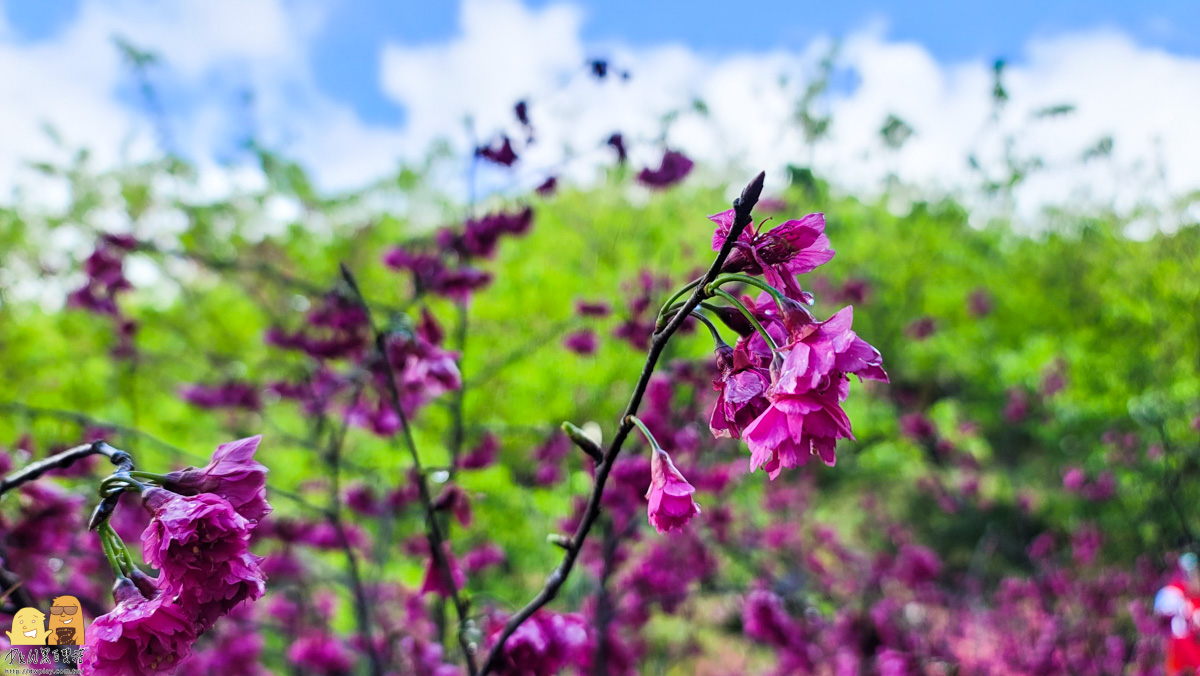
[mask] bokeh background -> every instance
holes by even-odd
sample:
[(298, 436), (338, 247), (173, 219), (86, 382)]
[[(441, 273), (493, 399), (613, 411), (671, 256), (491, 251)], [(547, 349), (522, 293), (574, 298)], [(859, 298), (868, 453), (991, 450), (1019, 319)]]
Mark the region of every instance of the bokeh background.
[[(301, 328), (347, 264), (373, 303), (415, 321), (424, 306), (441, 320), (467, 386), (423, 408), (415, 429), (426, 464), (437, 469), (492, 438), (499, 461), (452, 477), (472, 498), (474, 522), (453, 532), (459, 555), (490, 542), (504, 550), (504, 563), (469, 578), (475, 607), (511, 611), (538, 587), (559, 556), (546, 542), (592, 482), (582, 454), (556, 459), (555, 481), (538, 474), (563, 419), (610, 434), (642, 362), (637, 320), (710, 261), (710, 222), (757, 171), (768, 172), (764, 210), (776, 222), (821, 210), (837, 257), (805, 280), (821, 317), (852, 303), (857, 333), (880, 349), (892, 384), (856, 388), (847, 404), (859, 440), (841, 444), (836, 468), (809, 466), (770, 486), (761, 473), (745, 475), (744, 447), (707, 437), (709, 343), (702, 331), (677, 338), (666, 355), (680, 375), (653, 404), (695, 464), (729, 464), (733, 481), (701, 499), (706, 512), (728, 516), (734, 536), (708, 522), (686, 541), (706, 552), (683, 583), (687, 604), (655, 604), (651, 620), (625, 629), (632, 673), (831, 673), (840, 650), (852, 645), (860, 673), (1157, 673), (1164, 634), (1147, 612), (1152, 593), (1195, 539), (1200, 430), (1200, 65), (1200, 7), (1193, 3), (1018, 3), (976, 7), (923, 3), (510, 2), (25, 2), (0, 0), (0, 444), (10, 468), (103, 433), (150, 469), (203, 463), (216, 443), (261, 432), (278, 518), (304, 521), (323, 505), (329, 482), (310, 415), (280, 394), (278, 384), (313, 374), (310, 361), (264, 342), (271, 327)], [(382, 264), (391, 246), (423, 246), (475, 215), (530, 205), (535, 224), (482, 265), (495, 279), (466, 305), (415, 295), (409, 279)], [(334, 600), (323, 606), (283, 575), (273, 593), (300, 602), (329, 643), (349, 644), (354, 623), (337, 548), (309, 543), (294, 554)], [(369, 579), (415, 589), (426, 567), (419, 517), (378, 520), (363, 511)], [(346, 440), (343, 484), (381, 497), (402, 489), (409, 463), (387, 436), (353, 428)], [(116, 319), (68, 305), (103, 234), (131, 235), (141, 243), (118, 262), (128, 282)], [(628, 540), (612, 592), (583, 568), (558, 606), (593, 614), (596, 594), (663, 588), (643, 571), (663, 569), (660, 536), (644, 531)], [(77, 542), (24, 553), (8, 528), (3, 559), (61, 587)], [(786, 642), (747, 628), (743, 600), (754, 589), (771, 591), (790, 617)], [(313, 667), (289, 651), (296, 638), (267, 621), (257, 662), (274, 671)], [(666, 189), (644, 186), (638, 171), (658, 166), (665, 148), (685, 153), (696, 168)], [(253, 399), (205, 401), (188, 386), (245, 385)], [(0, 506), (10, 527), (29, 517), (29, 502), (10, 494)], [(517, 149), (510, 167), (477, 155), (506, 137)], [(54, 480), (91, 500), (92, 474)], [(581, 299), (612, 308), (606, 317), (578, 312)], [(609, 139), (619, 132), (629, 155), (622, 163)]]

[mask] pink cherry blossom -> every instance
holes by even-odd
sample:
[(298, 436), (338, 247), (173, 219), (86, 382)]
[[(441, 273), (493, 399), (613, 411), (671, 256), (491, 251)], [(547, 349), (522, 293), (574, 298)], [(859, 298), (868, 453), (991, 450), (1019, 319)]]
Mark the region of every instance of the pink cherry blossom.
[(659, 533), (681, 529), (691, 518), (700, 513), (700, 507), (693, 501), (692, 494), (696, 491), (675, 467), (669, 455), (660, 448), (654, 448), (651, 464), (651, 482), (645, 496), (648, 500), (647, 512), (649, 521)]

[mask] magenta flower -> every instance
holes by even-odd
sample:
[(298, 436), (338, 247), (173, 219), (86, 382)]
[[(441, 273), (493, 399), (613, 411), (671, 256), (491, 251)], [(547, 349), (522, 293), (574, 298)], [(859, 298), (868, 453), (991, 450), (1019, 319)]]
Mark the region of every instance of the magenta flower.
[(474, 448), (460, 459), (459, 466), (464, 469), (481, 469), (492, 465), (496, 460), (501, 445), (495, 434), (488, 431)]
[(558, 185), (558, 179), (554, 176), (550, 176), (535, 188), (537, 194), (543, 197), (548, 197), (553, 195), (557, 191)]
[(179, 390), (179, 396), (188, 403), (200, 408), (209, 409), (218, 409), (222, 408), (239, 409), (250, 411), (260, 411), (261, 405), (257, 387), (250, 383), (234, 380), (230, 380), (219, 384), (209, 385), (196, 383), (182, 386)]
[(425, 575), (419, 594), (423, 596), (431, 592), (446, 598), (451, 596), (465, 585), (466, 578), (451, 550), (448, 543), (442, 542), (443, 556), (448, 565), (449, 575), (437, 563), (437, 558), (430, 554)]
[(489, 146), (477, 148), (475, 152), (476, 156), (505, 167), (510, 167), (516, 162), (518, 158), (512, 146), (511, 141), (507, 136), (503, 136)]
[(184, 605), (192, 609), (199, 627), (206, 629), (219, 617), (247, 599), (256, 600), (265, 592), (265, 577), (260, 568), (261, 559), (248, 551), (251, 523), (235, 511), (227, 500), (207, 492), (194, 496), (182, 496), (160, 488), (148, 488), (143, 493), (144, 503), (154, 516), (142, 537), (144, 561), (163, 571), (159, 584), (167, 594), (185, 599)]
[(526, 234), (532, 226), (534, 211), (528, 206), (518, 211), (508, 212), (501, 211), (489, 213), (478, 219), (468, 219), (460, 232), (449, 229), (442, 229), (437, 236), (438, 245), (445, 251), (456, 253), (459, 257), (465, 260), (473, 258), (493, 258), (500, 240), (504, 235), (519, 236)]
[(664, 154), (658, 169), (642, 168), (637, 177), (640, 182), (650, 188), (662, 189), (670, 187), (680, 182), (690, 173), (694, 166), (693, 161), (678, 151), (667, 150)]
[(925, 316), (915, 320), (908, 325), (905, 330), (906, 335), (914, 340), (921, 341), (933, 335), (937, 329), (937, 322), (931, 317)]
[(611, 312), (611, 308), (608, 303), (601, 301), (595, 301), (577, 300), (575, 307), (576, 311), (580, 316), (591, 317), (607, 317)]
[(751, 472), (763, 467), (772, 480), (785, 469), (805, 465), (810, 456), (818, 454), (827, 465), (832, 466), (836, 463), (835, 447), (838, 439), (845, 438), (853, 439), (849, 420), (838, 402), (843, 398), (841, 391), (848, 382), (843, 380), (837, 385), (831, 385), (824, 390), (806, 392), (802, 394), (785, 394), (773, 397), (770, 406), (744, 430), (743, 437), (751, 451)]
[(598, 340), (595, 332), (590, 329), (583, 329), (569, 334), (563, 340), (564, 347), (577, 354), (587, 356), (595, 353), (598, 347)]
[(619, 164), (623, 164), (627, 161), (628, 157), (627, 151), (622, 134), (618, 133), (614, 133), (607, 139), (606, 144), (611, 147), (616, 151)]
[(266, 467), (253, 459), (263, 436), (258, 435), (219, 445), (207, 466), (201, 469), (190, 467), (166, 474), (162, 486), (167, 490), (181, 495), (214, 494), (226, 500), (239, 515), (252, 522), (251, 527), (273, 510), (266, 498)]
[[(795, 275), (808, 273), (832, 259), (835, 254), (825, 233), (825, 219), (823, 213), (812, 213), (799, 220), (789, 220), (768, 231), (758, 231), (752, 223), (741, 234), (723, 267), (722, 272), (743, 272), (753, 275), (763, 275), (769, 284), (786, 292), (794, 299), (807, 301), (809, 297), (800, 288), (795, 279)], [(733, 225), (735, 211), (729, 210), (708, 217), (717, 226), (712, 239), (713, 250), (720, 250)]]
[(1077, 492), (1082, 489), (1086, 481), (1086, 476), (1082, 469), (1077, 467), (1070, 467), (1064, 472), (1062, 483), (1065, 489), (1072, 492)]
[(645, 496), (648, 500), (647, 512), (649, 521), (659, 533), (681, 529), (691, 518), (700, 513), (700, 507), (693, 501), (692, 494), (696, 491), (675, 467), (669, 455), (660, 448), (654, 447), (651, 463), (651, 482)]
[(117, 604), (110, 612), (97, 618), (87, 629), (81, 673), (91, 676), (118, 676), (164, 674), (173, 673), (177, 664), (189, 655), (196, 636), (190, 613), (177, 604), (174, 595), (162, 593), (149, 599), (143, 596), (129, 578), (119, 578), (113, 592)]
[[(594, 643), (587, 623), (582, 616), (575, 614), (559, 614), (543, 609), (534, 614), (529, 620), (521, 624), (505, 643), (496, 670), (502, 676), (551, 676), (562, 673), (568, 666), (585, 667), (594, 651)], [(495, 621), (496, 633), (503, 622)]]
[(851, 331), (852, 308), (846, 307), (824, 322), (812, 322), (808, 313), (798, 306), (794, 314), (783, 319), (793, 341), (780, 353), (785, 355), (777, 371), (772, 365), (773, 380), (767, 393), (770, 404), (744, 431), (743, 437), (751, 451), (751, 471), (763, 466), (772, 480), (785, 468), (803, 466), (811, 455), (819, 455), (826, 464), (832, 466), (836, 461), (835, 448), (838, 439), (853, 438), (849, 420), (839, 404), (849, 395), (848, 374), (887, 382), (879, 352)]
[(318, 631), (309, 633), (301, 637), (292, 644), (287, 653), (289, 662), (305, 671), (302, 672), (322, 676), (337, 676), (352, 673), (355, 663), (355, 656), (340, 638)]
[(901, 417), (899, 421), (901, 434), (915, 441), (922, 442), (934, 439), (937, 435), (937, 429), (935, 424), (921, 412), (912, 412)]
[(462, 566), (467, 572), (476, 573), (504, 562), (507, 558), (504, 550), (494, 543), (485, 543), (464, 555), (462, 559)]
[(745, 635), (755, 640), (776, 647), (786, 647), (793, 644), (800, 635), (792, 619), (786, 612), (782, 598), (769, 591), (760, 589), (749, 592), (744, 600), (742, 617)]
[(726, 345), (717, 351), (717, 364), (720, 377), (713, 381), (713, 388), (719, 392), (718, 398), (710, 417), (709, 428), (715, 438), (740, 438), (743, 430), (770, 405), (765, 393), (771, 381), (768, 370), (748, 362), (744, 352), (737, 352)]

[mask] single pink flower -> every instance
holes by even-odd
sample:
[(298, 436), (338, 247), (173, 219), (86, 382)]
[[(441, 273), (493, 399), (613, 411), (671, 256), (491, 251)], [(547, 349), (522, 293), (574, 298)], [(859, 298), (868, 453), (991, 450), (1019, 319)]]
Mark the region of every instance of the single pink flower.
[[(740, 235), (733, 250), (723, 266), (722, 272), (743, 272), (754, 275), (762, 275), (772, 285), (798, 300), (809, 298), (796, 282), (795, 275), (808, 273), (832, 259), (835, 254), (825, 233), (825, 219), (823, 213), (812, 213), (798, 220), (789, 220), (768, 231), (758, 231), (752, 223)], [(720, 250), (733, 225), (735, 215), (733, 209), (708, 217), (717, 226), (712, 239), (713, 250)]]
[(835, 447), (838, 440), (844, 438), (854, 439), (849, 419), (840, 407), (841, 391), (847, 389), (848, 381), (843, 379), (824, 390), (776, 396), (766, 410), (745, 429), (743, 436), (751, 452), (751, 472), (763, 467), (773, 481), (784, 469), (805, 465), (810, 456), (817, 455), (830, 467), (836, 463)]
[(719, 392), (718, 398), (710, 417), (710, 431), (716, 438), (741, 438), (742, 430), (765, 410), (769, 403), (765, 395), (770, 382), (770, 376), (767, 370), (747, 361), (746, 354), (724, 345), (717, 350), (717, 364), (720, 377), (713, 381), (713, 388)]
[(171, 594), (161, 593), (151, 598), (144, 597), (129, 578), (119, 578), (113, 592), (117, 605), (108, 613), (97, 618), (87, 629), (81, 673), (91, 676), (126, 676), (130, 674), (147, 675), (173, 673), (177, 664), (189, 655), (196, 636), (190, 612), (176, 604), (177, 598)]
[(466, 577), (459, 565), (447, 543), (443, 543), (442, 548), (444, 557), (449, 569), (449, 575), (439, 566), (435, 557), (430, 554), (420, 594), (435, 593), (443, 597), (450, 597), (456, 591), (464, 586), (466, 582)]
[(645, 496), (648, 500), (647, 512), (649, 521), (659, 533), (681, 529), (691, 518), (700, 513), (700, 509), (691, 496), (696, 490), (679, 472), (666, 452), (656, 447), (653, 451), (651, 463), (651, 482)]
[(203, 468), (190, 467), (167, 474), (162, 486), (167, 490), (181, 495), (214, 494), (226, 500), (242, 517), (255, 523), (271, 512), (272, 508), (266, 498), (266, 476), (268, 469), (253, 458), (263, 437), (259, 435), (219, 445), (208, 464)]

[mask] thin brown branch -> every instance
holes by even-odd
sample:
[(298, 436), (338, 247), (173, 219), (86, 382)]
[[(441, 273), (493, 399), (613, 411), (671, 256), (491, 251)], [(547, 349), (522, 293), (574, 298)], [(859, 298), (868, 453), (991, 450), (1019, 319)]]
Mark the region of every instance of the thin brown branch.
[(584, 543), (600, 513), (602, 495), (611, 469), (633, 427), (630, 417), (637, 413), (653, 372), (669, 340), (704, 298), (704, 287), (715, 279), (738, 238), (752, 220), (751, 212), (761, 194), (765, 177), (761, 172), (743, 191), (741, 196), (734, 200), (735, 220), (715, 260), (680, 310), (663, 329), (654, 335), (641, 373), (617, 430), (601, 462), (597, 464), (593, 488), (584, 515), (560, 564), (549, 576), (544, 586), (526, 606), (509, 618), (489, 652), (480, 672), (480, 676), (486, 675), (498, 666), (505, 642), (521, 624), (556, 597), (572, 570)]
[(375, 328), (370, 309), (353, 275), (343, 263), (341, 269), (343, 277), (359, 304), (367, 315), (375, 335), (376, 357), (381, 360), (387, 376), (386, 381), (391, 405), (399, 420), (401, 435), (411, 457), (420, 500), (426, 517), (426, 532), (429, 542), (434, 565), (449, 583), (452, 601), (458, 616), (458, 639), (464, 654), (470, 676), (479, 674), (475, 659), (475, 648), (468, 637), (469, 606), (453, 582), (454, 578), (443, 545), (446, 541), (436, 514), (426, 474), (421, 463), (418, 451), (407, 416), (401, 404), (395, 373), (386, 350), (387, 333)]

